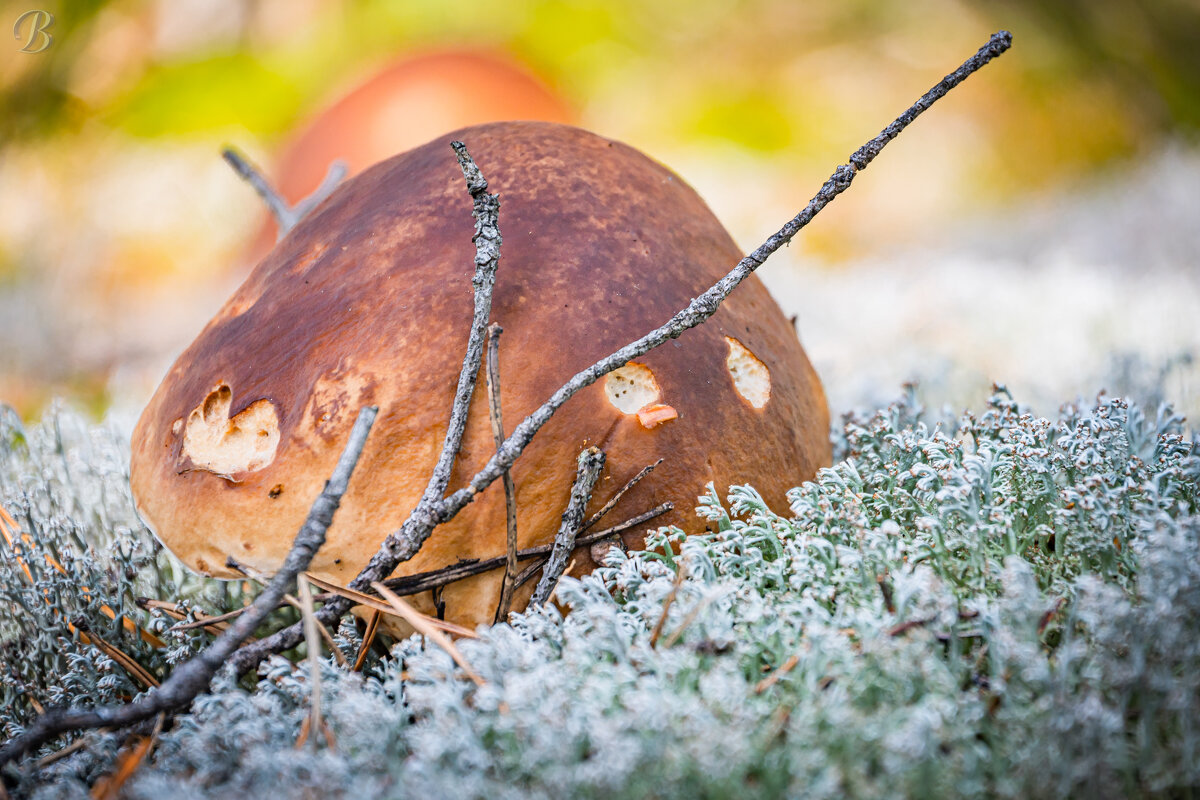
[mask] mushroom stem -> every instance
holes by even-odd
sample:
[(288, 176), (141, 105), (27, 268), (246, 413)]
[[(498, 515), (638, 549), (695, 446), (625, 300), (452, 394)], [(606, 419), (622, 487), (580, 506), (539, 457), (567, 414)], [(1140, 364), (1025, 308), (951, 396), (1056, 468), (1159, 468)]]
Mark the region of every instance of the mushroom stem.
[(128, 704), (90, 709), (51, 708), (22, 733), (0, 747), (0, 767), (66, 731), (104, 727), (116, 729), (143, 722), (158, 714), (185, 706), (206, 689), (215, 673), (231, 659), (240, 644), (281, 601), (298, 575), (305, 570), (321, 546), (357, 463), (377, 414), (378, 408), (369, 406), (360, 411), (347, 443), (325, 488), (316, 499), (283, 564), (246, 613), (239, 617), (200, 654), (175, 668), (167, 681)]
[(549, 599), (566, 567), (582, 525), (584, 512), (605, 463), (605, 454), (597, 448), (591, 446), (579, 454), (577, 466), (577, 471), (567, 508), (562, 515), (562, 521), (549, 559), (543, 569), (542, 576), (531, 597), (530, 606), (543, 604)]
[[(540, 407), (523, 420), (467, 486), (440, 500), (428, 491), (400, 529), (390, 534), (351, 586), (361, 590), (391, 574), (399, 564), (413, 557), (437, 525), (447, 522), (514, 463), (538, 431), (568, 399), (582, 389), (621, 366), (711, 317), (725, 298), (768, 257), (787, 243), (838, 195), (848, 188), (856, 174), (867, 166), (891, 140), (934, 103), (975, 72), (1010, 48), (1013, 36), (1007, 31), (999, 31), (974, 55), (928, 91), (892, 123), (850, 157), (850, 164), (838, 166), (806, 207), (716, 283), (661, 326), (573, 376)], [(301, 638), (299, 625), (294, 625), (237, 652), (232, 667), (240, 673), (253, 667), (269, 654), (294, 646)], [(350, 609), (350, 602), (333, 601), (317, 613), (323, 621), (334, 621)], [(483, 322), (472, 329), (471, 344), (483, 336)], [(480, 363), (476, 354), (472, 382)], [(469, 187), (475, 186), (463, 165)], [(465, 150), (456, 148), (463, 164)], [(476, 255), (477, 273), (481, 265)], [(479, 294), (477, 290), (477, 324)]]
[[(510, 471), (505, 469), (501, 477), (505, 491), (506, 513), (506, 563), (501, 592), (494, 618), (494, 624), (505, 620), (510, 610), (518, 565), (518, 541), (515, 488)], [(496, 449), (500, 449), (505, 439), (502, 416), (498, 351), (499, 337), (503, 330), (499, 324), (493, 323), (486, 329), (488, 334), (486, 360), (487, 391), (489, 403), (489, 413)]]

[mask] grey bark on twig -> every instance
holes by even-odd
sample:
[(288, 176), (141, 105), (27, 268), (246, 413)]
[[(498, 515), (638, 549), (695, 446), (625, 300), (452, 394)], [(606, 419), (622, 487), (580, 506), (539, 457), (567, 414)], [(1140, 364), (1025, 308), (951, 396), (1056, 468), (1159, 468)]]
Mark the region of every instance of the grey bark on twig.
[[(505, 493), (506, 515), (506, 561), (500, 596), (494, 617), (494, 624), (507, 618), (511, 605), (518, 564), (517, 552), (518, 546), (517, 514), (515, 488), (510, 470), (505, 469), (501, 476)], [(503, 330), (499, 324), (493, 323), (487, 328), (488, 337), (486, 359), (487, 393), (489, 404), (489, 413), (496, 449), (501, 448), (505, 439), (500, 394), (500, 381), (498, 355), (499, 337)]]
[[(401, 563), (413, 557), (436, 526), (451, 519), (513, 464), (533, 437), (563, 404), (579, 391), (622, 365), (705, 321), (714, 314), (726, 296), (773, 253), (786, 244), (830, 202), (849, 187), (856, 174), (867, 167), (883, 148), (918, 116), (965, 79), (1010, 48), (1012, 39), (1010, 32), (1000, 30), (977, 53), (933, 87), (882, 132), (852, 155), (849, 164), (839, 166), (803, 209), (755, 250), (743, 258), (729, 273), (658, 328), (642, 336), (572, 377), (514, 429), (503, 445), (465, 487), (429, 505), (421, 504), (399, 529), (388, 536), (352, 586), (362, 589), (390, 574)], [(237, 652), (233, 666), (241, 672), (253, 666), (269, 654), (295, 645), (300, 639), (299, 625), (294, 625)], [(318, 612), (323, 621), (335, 621), (350, 608), (349, 602), (333, 601)], [(482, 334), (483, 324), (478, 324), (480, 296), (477, 291), (475, 332)], [(464, 152), (456, 142), (460, 164), (464, 164)], [(477, 279), (480, 271), (480, 253), (476, 253)], [(498, 258), (499, 229), (495, 233)], [(477, 222), (477, 240), (483, 223)], [(490, 291), (486, 297), (490, 312)]]
[(532, 595), (530, 602), (531, 606), (544, 604), (552, 594), (561, 576), (567, 567), (569, 558), (575, 547), (576, 538), (581, 528), (586, 507), (591, 498), (592, 491), (603, 469), (606, 455), (599, 448), (591, 447), (582, 452), (578, 457), (576, 474), (567, 508), (562, 514), (560, 527), (549, 559), (543, 569), (542, 576)]
[[(482, 360), (484, 339), (491, 310), (492, 296), (502, 240), (498, 222), (500, 203), (498, 196), (487, 192), (488, 185), (463, 143), (451, 142), (474, 204), (475, 232), (472, 239), (476, 246), (474, 278), (474, 310), (471, 330), (458, 381), (442, 450), (423, 494), (401, 529), (410, 548), (407, 555), (398, 558), (390, 548), (383, 546), (348, 587), (358, 591), (369, 591), (372, 583), (386, 579), (400, 563), (415, 555), (434, 527), (442, 521), (438, 513), (463, 436), (468, 412)], [(239, 674), (256, 665), (269, 654), (296, 646), (302, 634), (300, 624), (294, 624), (240, 650), (232, 659), (233, 667)], [(351, 608), (352, 602), (339, 596), (317, 611), (317, 619), (326, 624), (334, 623)], [(398, 536), (394, 533), (387, 538), (391, 541)]]
[(202, 652), (176, 668), (162, 685), (126, 705), (91, 709), (51, 709), (41, 716), (21, 735), (13, 738), (0, 749), (0, 766), (31, 751), (60, 733), (74, 730), (104, 727), (120, 728), (142, 722), (162, 712), (174, 710), (186, 705), (207, 688), (216, 672), (229, 661), (238, 647), (282, 600), (292, 582), (305, 570), (321, 546), (357, 463), (376, 416), (378, 408), (366, 407), (360, 411), (346, 445), (326, 486), (314, 502), (280, 569), (246, 612), (239, 617)]
[(623, 486), (594, 514), (582, 525), (581, 532), (588, 530), (614, 508), (623, 496), (646, 476), (662, 463), (663, 459), (659, 457), (657, 461), (644, 467)]
[(330, 195), (346, 176), (348, 168), (345, 162), (337, 160), (331, 163), (320, 185), (309, 195), (292, 206), (279, 194), (262, 173), (260, 169), (234, 148), (226, 147), (222, 149), (222, 156), (241, 178), (251, 185), (267, 206), (277, 222), (277, 241), (283, 238), (297, 223)]
[[(507, 559), (506, 555), (492, 558), (464, 561), (437, 570), (405, 576), (390, 578), (383, 583), (396, 594), (403, 596), (415, 594), (455, 582), (505, 566)], [(576, 548), (615, 536), (624, 531), (640, 525), (666, 513), (675, 507), (669, 501), (611, 527), (576, 539)], [(548, 556), (554, 547), (553, 543), (549, 543), (517, 551), (518, 561)], [(514, 589), (522, 584), (517, 579)]]

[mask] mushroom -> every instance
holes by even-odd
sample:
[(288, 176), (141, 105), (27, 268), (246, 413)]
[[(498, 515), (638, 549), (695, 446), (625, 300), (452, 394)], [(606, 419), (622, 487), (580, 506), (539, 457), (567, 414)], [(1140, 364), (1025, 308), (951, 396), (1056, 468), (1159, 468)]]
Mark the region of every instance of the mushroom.
[[(327, 580), (348, 584), (415, 506), (439, 453), (472, 314), (473, 257), (471, 201), (448, 143), (461, 138), (501, 199), (500, 224), (505, 235), (491, 313), (504, 327), (500, 356), (503, 412), (511, 428), (575, 373), (664, 321), (738, 262), (741, 252), (698, 195), (671, 171), (632, 148), (575, 128), (551, 123), (508, 122), (469, 127), (377, 164), (338, 189), (279, 243), (173, 365), (141, 416), (134, 433), (130, 478), (139, 513), (167, 547), (193, 569), (216, 577), (237, 577), (225, 564), (229, 556), (266, 574), (276, 570), (333, 465), (360, 406), (376, 404), (381, 410), (353, 482), (311, 570)], [(645, 465), (664, 458), (662, 466), (626, 494), (610, 517), (615, 522), (671, 500), (676, 508), (651, 524), (703, 529), (692, 509), (705, 484), (750, 483), (775, 509), (787, 508), (786, 492), (829, 463), (828, 412), (821, 385), (787, 320), (756, 276), (750, 276), (710, 320), (578, 393), (546, 425), (513, 467), (521, 548), (551, 542), (569, 495), (579, 450), (594, 445), (607, 453), (607, 465), (588, 510), (590, 514)], [(412, 574), (506, 552), (504, 491), (498, 482), (432, 536), (396, 574)], [(467, 625), (491, 621), (500, 591), (502, 569), (446, 586), (445, 618)], [(477, 390), (450, 488), (457, 488), (486, 463), (494, 449), (485, 393)], [(574, 575), (595, 568), (589, 548), (574, 555)], [(629, 548), (643, 544), (645, 528), (623, 535)], [(428, 594), (413, 599), (427, 613), (435, 608)]]

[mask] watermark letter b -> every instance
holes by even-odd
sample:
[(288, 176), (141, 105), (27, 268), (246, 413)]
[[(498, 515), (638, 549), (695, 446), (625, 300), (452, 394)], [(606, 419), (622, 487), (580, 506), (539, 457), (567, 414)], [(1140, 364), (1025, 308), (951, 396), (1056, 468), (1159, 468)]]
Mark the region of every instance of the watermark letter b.
[[(53, 42), (53, 36), (46, 30), (53, 25), (54, 17), (49, 11), (35, 9), (27, 11), (18, 16), (14, 25), (14, 37), (18, 40), (25, 40), (25, 44), (20, 48), (20, 52), (32, 54), (40, 53), (48, 49)], [(23, 36), (22, 31), (27, 28), (27, 37)]]

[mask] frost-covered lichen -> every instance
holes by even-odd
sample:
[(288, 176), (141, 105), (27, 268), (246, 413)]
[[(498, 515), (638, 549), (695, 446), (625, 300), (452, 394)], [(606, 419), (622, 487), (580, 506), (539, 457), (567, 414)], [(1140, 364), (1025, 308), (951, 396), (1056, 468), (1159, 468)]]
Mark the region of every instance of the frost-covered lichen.
[[(608, 565), (581, 581), (563, 580), (557, 595), (569, 610), (538, 609), (457, 643), (485, 685), (469, 682), (445, 652), (414, 637), (360, 676), (323, 661), (324, 708), (336, 743), (314, 750), (294, 747), (310, 701), (306, 663), (273, 658), (252, 691), (226, 677), (160, 735), (155, 752), (124, 787), (128, 797), (613, 797), (1109, 797), (1177, 795), (1200, 786), (1200, 454), (1168, 409), (1149, 416), (1124, 400), (1102, 397), (1091, 408), (1066, 407), (1056, 420), (1031, 417), (1000, 391), (983, 412), (930, 427), (910, 396), (875, 414), (847, 419), (835, 466), (791, 493), (791, 515), (773, 514), (750, 487), (733, 488), (725, 499), (710, 489), (699, 502), (710, 533), (696, 537), (664, 529), (639, 553), (610, 552)], [(9, 778), (38, 797), (85, 796), (89, 779), (111, 768), (117, 737), (91, 733), (91, 746), (39, 772), (28, 762)], [(681, 567), (686, 569), (655, 645), (651, 637)], [(6, 688), (4, 714), (22, 719), (14, 688)], [(86, 688), (96, 702), (135, 690)], [(337, 632), (348, 654), (358, 645), (352, 625)], [(38, 685), (61, 683), (73, 668), (65, 663)], [(147, 541), (131, 521), (116, 540)], [(67, 521), (90, 513), (82, 502), (61, 512)], [(28, 613), (3, 610), (8, 631)], [(82, 538), (106, 536), (102, 519)], [(93, 554), (73, 564), (110, 563)]]

